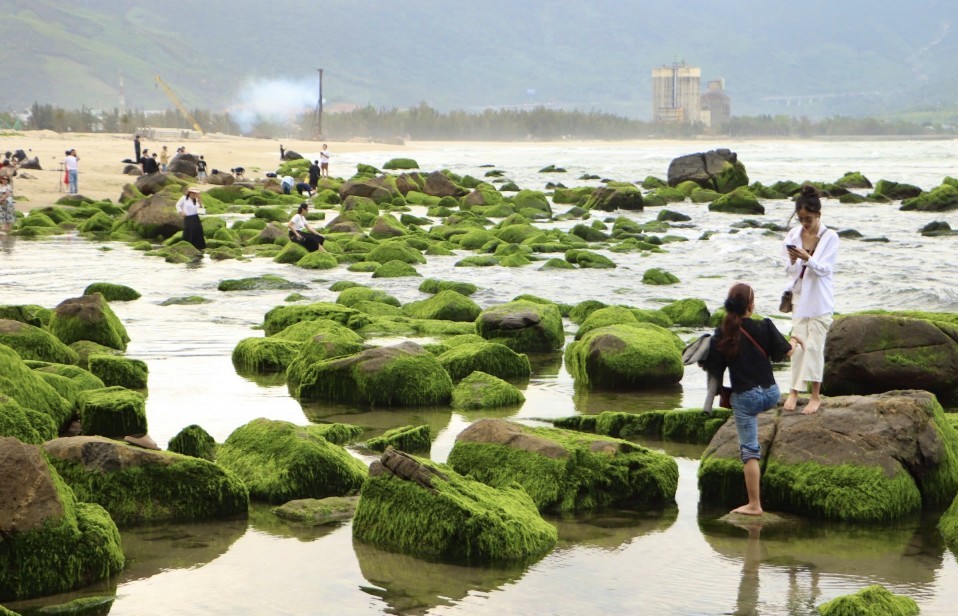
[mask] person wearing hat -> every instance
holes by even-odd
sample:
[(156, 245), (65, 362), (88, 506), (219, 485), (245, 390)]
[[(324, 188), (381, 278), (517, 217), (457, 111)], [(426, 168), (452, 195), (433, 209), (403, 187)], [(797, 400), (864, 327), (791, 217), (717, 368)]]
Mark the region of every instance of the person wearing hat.
[(182, 235), (182, 239), (190, 243), (198, 250), (202, 251), (206, 248), (206, 244), (202, 226), (199, 215), (202, 205), (199, 188), (194, 187), (190, 187), (185, 195), (179, 199), (176, 205), (176, 210), (183, 218), (184, 226)]

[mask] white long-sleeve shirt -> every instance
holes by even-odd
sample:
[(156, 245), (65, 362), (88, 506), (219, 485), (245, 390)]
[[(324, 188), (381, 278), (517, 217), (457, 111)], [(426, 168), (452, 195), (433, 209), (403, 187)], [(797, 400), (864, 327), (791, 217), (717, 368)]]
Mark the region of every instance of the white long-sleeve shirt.
[[(816, 317), (834, 313), (834, 275), (839, 247), (839, 238), (836, 232), (820, 223), (819, 240), (812, 256), (807, 262), (797, 258), (792, 264), (785, 245), (801, 246), (801, 226), (794, 227), (787, 233), (783, 246), (783, 251), (788, 279), (786, 289), (792, 289), (800, 296), (793, 310), (793, 318)], [(804, 266), (804, 275), (800, 275)]]
[(182, 196), (176, 204), (176, 208), (177, 212), (185, 216), (189, 216), (198, 214), (198, 203), (193, 199), (188, 198), (187, 196)]

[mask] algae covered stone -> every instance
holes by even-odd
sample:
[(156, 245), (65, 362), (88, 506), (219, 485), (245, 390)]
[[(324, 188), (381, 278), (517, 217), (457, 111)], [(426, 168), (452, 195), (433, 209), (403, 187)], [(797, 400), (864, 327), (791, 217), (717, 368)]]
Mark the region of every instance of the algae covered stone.
[(106, 386), (119, 386), (131, 389), (143, 389), (147, 388), (149, 371), (147, 364), (142, 360), (105, 354), (91, 354), (88, 359), (89, 371), (95, 376), (102, 380)]
[(302, 346), (301, 342), (282, 339), (272, 336), (263, 338), (246, 338), (238, 342), (232, 353), (232, 360), (234, 365), (238, 370), (257, 373), (283, 372), (299, 352)]
[(0, 318), (0, 343), (13, 349), (25, 360), (35, 360), (61, 364), (74, 364), (78, 362), (78, 354), (54, 335), (41, 328), (19, 321)]
[(449, 456), (448, 464), (456, 471), (498, 488), (518, 482), (531, 497), (540, 511), (584, 511), (610, 506), (650, 509), (662, 508), (674, 504), (678, 478), (678, 466), (671, 457), (626, 441), (553, 428), (533, 428), (500, 419), (484, 419), (474, 423), (457, 436), (456, 442)]
[(476, 332), (489, 341), (503, 344), (518, 352), (544, 352), (560, 350), (564, 343), (564, 333), (561, 314), (556, 304), (544, 304), (523, 300), (493, 306), (486, 309), (476, 318)]
[(570, 344), (566, 354), (566, 364), (577, 384), (591, 388), (630, 390), (657, 388), (677, 383), (681, 380), (684, 370), (681, 356), (682, 344), (675, 334), (661, 327), (648, 323), (637, 323), (633, 325), (612, 325), (591, 330), (580, 339)]
[(453, 390), (451, 403), (453, 408), (467, 410), (497, 408), (522, 404), (525, 400), (523, 393), (512, 384), (498, 377), (476, 370), (460, 381)]
[(688, 298), (671, 302), (660, 309), (672, 320), (675, 325), (690, 327), (701, 327), (705, 326), (709, 323), (710, 313), (704, 301), (696, 298)]
[(57, 427), (48, 415), (33, 410), (21, 407), (15, 400), (0, 394), (0, 436), (9, 437), (14, 437), (25, 443), (39, 445), (46, 441), (57, 436)]
[(426, 300), (411, 302), (403, 307), (403, 313), (413, 318), (422, 319), (434, 319), (467, 322), (475, 321), (482, 310), (479, 305), (468, 298), (453, 290), (442, 290)]
[(388, 446), (409, 453), (428, 453), (431, 447), (430, 430), (428, 424), (419, 426), (404, 426), (388, 430), (380, 436), (370, 439), (364, 443), (366, 447), (375, 451), (384, 452)]
[(332, 443), (306, 426), (297, 426), (291, 423), (260, 418), (236, 429), (226, 440), (217, 454), (217, 462), (238, 475), (249, 488), (251, 498), (275, 504), (302, 498), (323, 498), (329, 496), (343, 496), (356, 493), (366, 478), (365, 464), (353, 457), (342, 447)]
[(437, 360), (449, 374), (453, 381), (457, 382), (475, 371), (481, 371), (500, 378), (513, 380), (529, 378), (531, 371), (531, 366), (528, 357), (524, 354), (519, 353), (502, 344), (487, 342), (458, 345), (438, 355)]
[(52, 419), (58, 430), (66, 425), (71, 417), (73, 410), (72, 405), (39, 375), (29, 368), (15, 351), (6, 345), (0, 344), (0, 395), (4, 395), (16, 401), (20, 406), (43, 413)]
[(821, 616), (916, 616), (921, 612), (915, 601), (909, 597), (901, 595), (895, 595), (881, 585), (876, 584), (865, 588), (855, 594), (838, 597), (822, 604), (817, 607), (817, 613)]
[(58, 472), (82, 499), (102, 505), (119, 525), (125, 526), (168, 521), (194, 521), (229, 518), (247, 515), (249, 498), (247, 488), (239, 478), (229, 471), (209, 461), (168, 452), (149, 450), (97, 436), (79, 436), (55, 439), (44, 444), (44, 448)]
[(105, 298), (99, 292), (80, 297), (65, 300), (56, 307), (49, 325), (50, 332), (67, 345), (82, 340), (92, 341), (117, 350), (125, 350), (130, 339), (125, 328), (113, 312)]
[(411, 457), (390, 448), (370, 468), (370, 477), (363, 486), (352, 528), (354, 538), (389, 550), (447, 562), (472, 564), (491, 563), (528, 562), (542, 555), (556, 545), (558, 538), (556, 528), (542, 519), (530, 497), (517, 485), (496, 489), (460, 475), (447, 467)]
[(128, 435), (139, 435), (147, 433), (147, 421), (145, 409), (145, 399), (143, 394), (118, 386), (85, 391), (78, 396), (79, 413), (84, 435), (100, 435), (112, 438), (122, 438)]
[(0, 481), (0, 560), (5, 566), (0, 567), (0, 601), (16, 600), (64, 592), (110, 578), (122, 571), (125, 561), (116, 524), (101, 506), (80, 501), (46, 460), (39, 447), (23, 443), (15, 438), (0, 437), (0, 477), (17, 477), (18, 481)]
[(90, 295), (97, 292), (102, 294), (107, 301), (130, 301), (138, 299), (142, 296), (140, 293), (128, 286), (105, 282), (90, 283), (84, 291), (82, 295)]
[(211, 462), (215, 460), (216, 444), (212, 436), (207, 433), (203, 428), (195, 424), (185, 428), (169, 440), (168, 447), (169, 451), (189, 456), (207, 460)]

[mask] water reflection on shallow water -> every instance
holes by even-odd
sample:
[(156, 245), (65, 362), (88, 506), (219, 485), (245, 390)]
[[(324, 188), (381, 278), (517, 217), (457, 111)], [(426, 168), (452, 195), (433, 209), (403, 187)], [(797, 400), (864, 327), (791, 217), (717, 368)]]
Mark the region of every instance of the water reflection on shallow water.
[[(248, 521), (123, 530), (128, 566), (117, 578), (77, 594), (118, 594), (110, 614), (697, 614), (811, 614), (816, 604), (876, 582), (917, 599), (923, 614), (948, 614), (958, 600), (958, 567), (953, 554), (942, 546), (932, 515), (891, 526), (853, 527), (822, 523), (796, 523), (780, 528), (735, 528), (714, 522), (713, 512), (699, 512), (696, 477), (702, 446), (645, 440), (645, 444), (676, 457), (681, 471), (676, 508), (653, 516), (608, 512), (558, 521), (560, 546), (536, 562), (514, 568), (460, 567), (426, 562), (353, 542), (350, 524), (317, 529), (279, 523), (267, 507), (255, 506)], [(402, 424), (428, 424), (434, 436), (431, 458), (445, 461), (458, 433), (483, 416), (507, 417), (537, 425), (552, 418), (610, 410), (633, 412), (700, 405), (706, 388), (703, 373), (690, 369), (677, 387), (639, 394), (576, 390), (559, 354), (531, 355), (533, 374), (521, 387), (527, 400), (520, 406), (486, 413), (445, 408), (390, 411), (291, 399), (280, 375), (238, 375), (230, 357), (238, 340), (263, 334), (258, 329), (267, 310), (283, 303), (288, 292), (221, 293), (218, 281), (272, 273), (306, 285), (307, 301), (335, 301), (328, 287), (337, 280), (351, 280), (381, 288), (404, 302), (422, 299), (417, 278), (379, 279), (341, 269), (318, 273), (262, 260), (169, 265), (119, 244), (101, 244), (66, 235), (42, 241), (4, 240), (0, 254), (0, 303), (55, 305), (98, 280), (129, 285), (144, 294), (140, 301), (112, 304), (132, 338), (127, 355), (145, 360), (151, 368), (147, 411), (151, 434), (162, 446), (184, 426), (197, 422), (221, 442), (237, 427), (259, 416), (290, 421), (343, 421), (363, 426), (365, 439)], [(783, 330), (790, 324), (774, 311), (783, 282), (776, 261), (781, 237), (759, 229), (732, 229), (741, 217), (707, 212), (705, 206), (685, 203), (668, 207), (693, 217), (693, 226), (673, 231), (691, 241), (669, 244), (663, 254), (613, 254), (618, 269), (537, 272), (534, 268), (456, 268), (457, 257), (433, 257), (418, 269), (423, 276), (475, 282), (482, 289), (472, 298), (483, 307), (527, 292), (569, 304), (589, 299), (655, 309), (666, 299), (704, 297), (714, 309), (731, 281), (745, 279), (757, 287), (757, 312), (772, 315)], [(888, 239), (887, 244), (843, 240), (836, 286), (839, 313), (879, 307), (958, 311), (958, 274), (940, 258), (954, 252), (958, 238), (922, 238), (916, 230), (931, 220), (945, 220), (958, 229), (958, 213), (901, 213), (895, 205), (843, 205), (825, 201), (825, 224)], [(954, 143), (746, 144), (736, 148), (753, 179), (769, 184), (782, 178), (834, 180), (848, 169), (931, 188), (953, 169)], [(540, 187), (547, 181), (535, 171), (552, 162), (569, 168), (567, 186), (584, 170), (620, 180), (663, 174), (671, 157), (690, 151), (687, 143), (630, 151), (614, 145), (586, 149), (484, 146), (462, 153), (439, 148), (417, 155), (424, 168), (446, 167), (481, 178), (480, 163), (493, 162), (523, 186)], [(639, 284), (643, 270), (659, 266), (678, 275), (682, 282), (667, 288)], [(785, 223), (791, 206), (785, 202), (769, 202), (764, 220)], [(208, 298), (207, 304), (160, 306), (167, 298), (192, 295)], [(622, 214), (639, 222), (653, 220), (658, 210)], [(76, 594), (18, 604), (22, 607), (59, 603)], [(353, 454), (369, 462), (374, 454), (356, 447)], [(787, 384), (787, 369), (775, 371), (780, 386)], [(697, 241), (704, 231), (716, 232), (708, 241)]]

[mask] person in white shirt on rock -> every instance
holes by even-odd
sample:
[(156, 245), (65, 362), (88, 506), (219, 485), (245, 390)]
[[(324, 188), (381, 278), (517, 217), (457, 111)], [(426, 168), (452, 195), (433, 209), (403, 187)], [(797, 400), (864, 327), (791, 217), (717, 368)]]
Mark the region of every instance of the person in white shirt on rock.
[(786, 273), (789, 277), (789, 287), (792, 292), (793, 320), (793, 334), (805, 342), (792, 356), (791, 387), (783, 409), (792, 412), (797, 408), (799, 392), (810, 386), (810, 398), (802, 413), (807, 414), (816, 413), (821, 404), (820, 394), (824, 368), (824, 351), (826, 336), (831, 323), (834, 310), (834, 275), (839, 247), (839, 235), (821, 222), (821, 202), (817, 191), (812, 185), (804, 185), (795, 204), (795, 213), (801, 225), (788, 231), (785, 240)]
[(323, 245), (325, 238), (308, 223), (305, 216), (308, 210), (309, 204), (305, 202), (300, 204), (296, 213), (287, 224), (289, 231), (290, 240), (305, 247), (308, 252), (320, 251), (325, 252)]
[(202, 205), (199, 188), (194, 187), (190, 187), (185, 195), (179, 199), (176, 205), (176, 210), (183, 218), (184, 226), (182, 239), (193, 245), (197, 250), (202, 251), (206, 248), (206, 244), (201, 221), (199, 215)]

